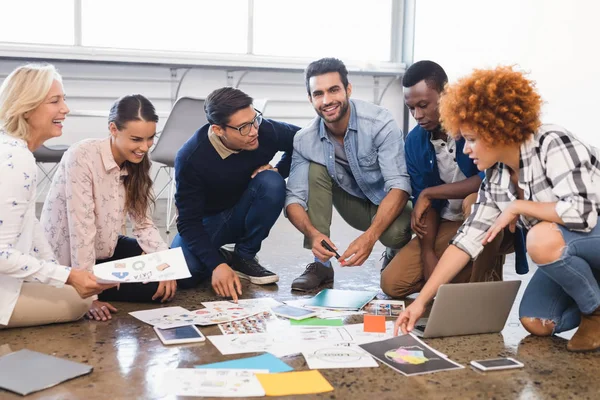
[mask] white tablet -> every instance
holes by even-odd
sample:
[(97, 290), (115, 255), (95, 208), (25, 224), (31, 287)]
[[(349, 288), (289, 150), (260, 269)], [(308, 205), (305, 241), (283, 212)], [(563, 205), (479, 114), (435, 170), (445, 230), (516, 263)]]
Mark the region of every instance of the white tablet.
[(273, 307), (272, 310), (276, 315), (282, 316), (290, 319), (299, 320), (317, 316), (317, 312), (313, 310), (285, 305), (280, 305), (282, 306)]
[(476, 368), (482, 371), (489, 371), (507, 369), (519, 368), (523, 368), (524, 364), (512, 358), (506, 357), (508, 358), (502, 358), (483, 360), (477, 360), (471, 361), (471, 365)]
[(165, 329), (161, 329), (155, 326), (154, 329), (161, 341), (166, 345), (199, 342), (205, 341), (205, 336), (200, 332), (196, 326), (192, 325), (187, 325), (187, 326)]

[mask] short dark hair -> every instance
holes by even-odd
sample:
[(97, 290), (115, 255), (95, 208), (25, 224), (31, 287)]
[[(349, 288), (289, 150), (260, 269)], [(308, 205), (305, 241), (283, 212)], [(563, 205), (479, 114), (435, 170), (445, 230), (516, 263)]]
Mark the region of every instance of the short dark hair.
[(310, 97), (311, 94), (309, 82), (310, 78), (314, 76), (317, 76), (332, 72), (338, 72), (345, 89), (347, 89), (348, 85), (348, 72), (346, 67), (342, 61), (336, 58), (323, 58), (309, 64), (305, 71), (305, 82), (307, 91)]
[(205, 100), (204, 109), (207, 119), (210, 124), (222, 126), (228, 123), (231, 116), (238, 111), (246, 108), (253, 104), (253, 98), (248, 95), (244, 92), (234, 87), (222, 87), (224, 88), (217, 89), (210, 93)]
[(401, 82), (405, 88), (411, 87), (424, 79), (428, 87), (435, 90), (440, 94), (443, 90), (445, 85), (448, 81), (447, 75), (443, 68), (438, 64), (432, 61), (427, 60), (419, 61), (411, 65), (406, 71)]

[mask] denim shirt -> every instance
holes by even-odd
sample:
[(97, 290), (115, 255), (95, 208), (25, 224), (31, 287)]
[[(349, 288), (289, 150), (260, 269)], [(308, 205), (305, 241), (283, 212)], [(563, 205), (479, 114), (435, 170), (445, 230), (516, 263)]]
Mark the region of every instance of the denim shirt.
[(368, 102), (357, 100), (350, 100), (350, 116), (348, 128), (344, 138), (344, 146), (352, 174), (340, 166), (336, 169), (334, 146), (326, 133), (324, 123), (320, 117), (315, 118), (309, 125), (298, 132), (294, 138), (294, 148), (290, 173), (287, 185), (286, 207), (291, 204), (300, 204), (306, 211), (309, 187), (309, 167), (311, 162), (326, 166), (328, 172), (335, 184), (350, 194), (378, 205), (391, 189), (401, 189), (410, 195), (411, 189), (405, 161), (403, 136), (401, 130), (388, 110)]

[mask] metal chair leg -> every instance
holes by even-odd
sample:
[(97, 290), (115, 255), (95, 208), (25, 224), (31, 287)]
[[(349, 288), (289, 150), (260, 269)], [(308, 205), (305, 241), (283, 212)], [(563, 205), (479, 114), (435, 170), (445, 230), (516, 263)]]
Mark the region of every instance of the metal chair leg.
[(169, 187), (168, 194), (167, 213), (166, 218), (166, 233), (169, 234), (170, 232), (170, 227), (174, 221), (176, 215), (172, 215), (174, 199), (175, 187), (174, 168), (169, 168), (169, 173), (171, 180)]

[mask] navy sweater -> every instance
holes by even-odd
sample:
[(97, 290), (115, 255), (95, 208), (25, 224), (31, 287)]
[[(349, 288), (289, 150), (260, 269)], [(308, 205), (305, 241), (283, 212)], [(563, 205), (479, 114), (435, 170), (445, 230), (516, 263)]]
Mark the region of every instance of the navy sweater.
[(259, 128), (259, 147), (253, 151), (244, 151), (229, 156), (225, 159), (221, 158), (211, 143), (208, 137), (209, 124), (202, 127), (188, 140), (178, 152), (175, 161), (176, 192), (175, 199), (178, 212), (177, 228), (179, 233), (192, 253), (212, 270), (225, 261), (211, 242), (210, 238), (203, 225), (203, 217), (214, 215), (231, 208), (238, 202), (249, 184), (252, 172), (257, 168), (270, 162), (278, 151), (286, 152), (276, 166), (281, 175), (285, 178), (289, 175), (294, 135), (300, 128), (292, 125), (268, 119), (264, 119)]

